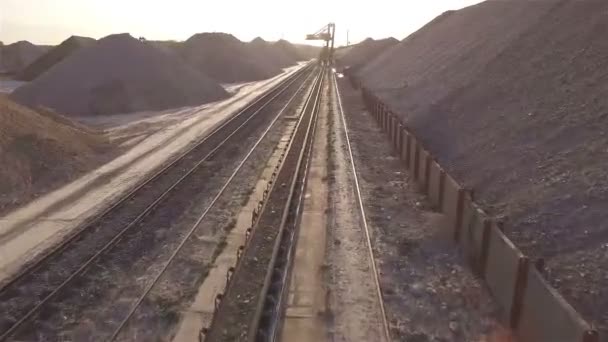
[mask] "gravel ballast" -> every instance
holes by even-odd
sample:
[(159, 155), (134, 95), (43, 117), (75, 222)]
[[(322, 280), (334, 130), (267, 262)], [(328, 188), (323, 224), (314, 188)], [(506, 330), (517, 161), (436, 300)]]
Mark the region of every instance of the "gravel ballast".
[[(356, 167), (358, 173), (362, 196), (380, 276), (380, 281), (393, 340), (407, 341), (509, 341), (509, 334), (498, 322), (499, 313), (488, 292), (479, 279), (475, 277), (440, 223), (439, 214), (430, 209), (425, 198), (416, 191), (401, 161), (392, 153), (388, 139), (365, 109), (359, 93), (352, 89), (347, 81), (343, 79), (339, 83)], [(340, 137), (342, 121), (338, 115), (334, 115), (333, 123), (335, 135), (332, 139), (337, 151), (346, 150), (344, 137)], [(333, 157), (336, 164), (334, 186), (340, 186), (340, 153)], [(335, 241), (333, 248), (350, 250), (345, 241)], [(333, 308), (341, 315), (350, 309)]]

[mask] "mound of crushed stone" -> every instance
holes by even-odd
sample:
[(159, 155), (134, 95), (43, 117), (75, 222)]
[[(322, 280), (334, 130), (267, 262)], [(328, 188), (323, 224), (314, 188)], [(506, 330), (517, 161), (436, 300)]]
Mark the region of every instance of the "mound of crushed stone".
[(353, 70), (362, 67), (364, 64), (373, 59), (387, 49), (400, 42), (396, 39), (392, 37), (386, 39), (376, 40), (368, 38), (358, 44), (336, 51), (336, 60), (341, 64), (349, 67)]
[(288, 41), (282, 39), (278, 41), (273, 44), (280, 49), (283, 53), (287, 55), (291, 58), (300, 61), (300, 60), (304, 60), (307, 59), (303, 55), (303, 49), (297, 47), (293, 44)]
[(136, 39), (127, 34), (119, 34), (106, 37), (91, 46), (80, 49), (32, 82), (17, 89), (11, 94), (11, 98), (23, 104), (35, 107), (44, 106), (65, 114), (79, 116), (124, 113), (149, 110), (161, 110), (178, 107), (198, 105), (228, 97), (227, 92), (215, 81), (181, 61), (175, 56), (158, 49), (151, 44)]
[(508, 223), (507, 234), (532, 258), (545, 257), (550, 281), (585, 318), (599, 329), (604, 336), (608, 336), (608, 209), (608, 174), (606, 170), (608, 155), (608, 78), (607, 1), (490, 1), (442, 16), (369, 63), (361, 72), (363, 82), (399, 111), (416, 133), (453, 175), (475, 190), (475, 195), (492, 214), (505, 217)]
[(20, 105), (0, 95), (0, 166), (0, 213), (16, 206), (65, 182), (90, 169), (106, 158), (111, 149), (110, 145), (102, 134), (85, 127), (49, 110), (36, 111)]
[(248, 48), (256, 57), (262, 60), (270, 61), (271, 64), (277, 66), (281, 68), (287, 67), (293, 65), (298, 61), (298, 57), (291, 55), (284, 50), (276, 44), (271, 43), (266, 41), (259, 37), (246, 44)]
[(304, 44), (293, 44), (286, 40), (282, 39), (274, 43), (273, 44), (281, 50), (285, 54), (291, 58), (297, 61), (303, 61), (318, 57), (321, 50), (321, 48), (317, 46), (308, 45)]
[(21, 41), (7, 45), (0, 45), (0, 72), (13, 74), (19, 72), (48, 51), (50, 47), (46, 46), (41, 46), (35, 45), (27, 41)]
[(15, 78), (22, 81), (31, 81), (33, 80), (73, 53), (81, 48), (92, 45), (97, 41), (87, 37), (72, 36), (59, 45), (50, 49), (50, 50), (30, 64), (20, 72), (19, 72)]
[(321, 51), (321, 47), (320, 46), (316, 46), (305, 44), (293, 44), (297, 50), (301, 60), (309, 60), (318, 57)]
[(277, 65), (271, 60), (266, 60), (250, 49), (247, 44), (242, 42), (230, 34), (220, 33), (201, 33), (193, 36), (183, 43), (181, 47), (181, 55), (187, 62), (201, 72), (209, 76), (222, 83), (231, 83), (262, 80), (276, 75), (281, 72), (281, 67)]
[(147, 41), (155, 47), (163, 51), (168, 54), (174, 55), (175, 56), (179, 56), (180, 48), (183, 43), (181, 42), (176, 41), (172, 40), (168, 40), (166, 41)]

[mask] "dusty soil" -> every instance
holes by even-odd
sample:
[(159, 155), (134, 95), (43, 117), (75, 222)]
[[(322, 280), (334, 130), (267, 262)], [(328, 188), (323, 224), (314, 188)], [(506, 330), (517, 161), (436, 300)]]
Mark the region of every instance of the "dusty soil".
[[(431, 210), (423, 197), (414, 189), (402, 163), (392, 153), (388, 141), (364, 107), (359, 93), (354, 91), (346, 80), (342, 79), (339, 83), (356, 166), (359, 176), (364, 205), (372, 235), (372, 241), (379, 269), (381, 286), (393, 339), (403, 341), (509, 341), (508, 336), (497, 322), (498, 312), (487, 291), (466, 265), (457, 248), (443, 231), (439, 223), (439, 215)], [(352, 188), (352, 176), (349, 167), (341, 118), (336, 108), (332, 124), (334, 151), (332, 158), (334, 165), (332, 180), (334, 199), (347, 217), (360, 217), (351, 200), (355, 195)], [(339, 251), (352, 260), (356, 260), (366, 253), (362, 246), (363, 240), (362, 231), (352, 230), (341, 224), (332, 228), (336, 231), (341, 230), (351, 235), (339, 240), (334, 237), (332, 249)], [(349, 324), (346, 333), (357, 331), (358, 324), (364, 324), (360, 331), (369, 333), (374, 330), (367, 328), (374, 317), (369, 311), (356, 309), (365, 302), (356, 301), (332, 308), (336, 313), (337, 320), (341, 315), (352, 315), (357, 324)], [(342, 285), (343, 291), (352, 292), (353, 285), (360, 282), (349, 282)], [(337, 339), (342, 340), (376, 340), (367, 338), (361, 339)], [(359, 222), (354, 221), (349, 226), (359, 226)], [(342, 216), (338, 210), (336, 218)], [(345, 276), (340, 271), (337, 276)]]
[(76, 116), (101, 115), (173, 108), (198, 105), (228, 97), (227, 93), (218, 83), (183, 63), (177, 57), (156, 48), (151, 43), (141, 42), (127, 34), (119, 34), (106, 37), (91, 46), (78, 50), (37, 79), (19, 88), (11, 94), (11, 98), (17, 101), (34, 107), (45, 106), (66, 114)]
[(38, 46), (26, 41), (21, 41), (7, 45), (0, 45), (0, 73), (8, 73), (13, 74), (17, 73), (48, 51), (50, 47), (48, 46)]
[(20, 105), (0, 95), (0, 162), (3, 166), (0, 170), (0, 214), (18, 206), (72, 179), (110, 159), (114, 155), (111, 144), (102, 132), (87, 128), (51, 111), (43, 109), (36, 111)]
[(44, 54), (39, 57), (18, 73), (15, 78), (22, 81), (31, 81), (50, 69), (55, 65), (60, 62), (79, 49), (84, 47), (93, 45), (97, 40), (86, 37), (72, 36), (57, 46), (52, 48)]
[(608, 336), (608, 213), (605, 209), (608, 202), (608, 174), (606, 170), (608, 147), (608, 100), (605, 96), (608, 45), (606, 41), (608, 4), (604, 1), (490, 1), (442, 16), (366, 66), (362, 73), (365, 82), (403, 116), (418, 136), (458, 180), (475, 189), (477, 198), (491, 214), (504, 218), (508, 223), (507, 235), (532, 258), (545, 258), (549, 280), (586, 319)]

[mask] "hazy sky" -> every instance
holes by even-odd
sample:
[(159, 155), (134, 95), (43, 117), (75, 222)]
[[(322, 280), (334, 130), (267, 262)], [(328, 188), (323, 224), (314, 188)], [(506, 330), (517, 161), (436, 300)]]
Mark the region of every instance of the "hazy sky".
[(247, 42), (259, 35), (268, 40), (284, 38), (294, 42), (302, 42), (306, 33), (313, 33), (328, 22), (333, 21), (337, 27), (337, 46), (346, 43), (346, 29), (350, 29), (350, 41), (355, 42), (367, 37), (380, 38), (391, 36), (402, 39), (445, 10), (462, 8), (482, 0), (393, 0), (344, 1), (318, 0), (292, 1), (286, 0), (64, 0), (0, 0), (0, 40), (6, 44), (21, 40), (27, 40), (40, 44), (56, 44), (73, 34), (99, 38), (112, 33), (128, 32), (136, 37), (143, 36), (149, 39), (162, 40), (167, 39), (184, 40), (196, 32), (220, 31), (230, 33)]

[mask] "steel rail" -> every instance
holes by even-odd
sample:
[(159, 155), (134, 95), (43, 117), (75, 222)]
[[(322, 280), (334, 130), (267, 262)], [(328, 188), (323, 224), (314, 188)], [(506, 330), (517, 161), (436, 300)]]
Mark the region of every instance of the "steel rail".
[(353, 156), (351, 144), (348, 132), (349, 132), (345, 117), (340, 93), (335, 73), (333, 73), (333, 83), (335, 88), (335, 92), (338, 102), (338, 106), (342, 122), (348, 150), (350, 162), (352, 169), (355, 191), (363, 225), (370, 264), (372, 270), (375, 286), (377, 298), (379, 305), (382, 323), (382, 328), (386, 341), (391, 341), (390, 330), (384, 304), (383, 296), (381, 287), (374, 253), (371, 240), (370, 230), (367, 221), (367, 217), (365, 211), (358, 178), (358, 174)]
[[(228, 282), (220, 301), (215, 303), (217, 305), (210, 327), (203, 332), (205, 341), (225, 338), (215, 335), (223, 335), (222, 328), (217, 326), (223, 324), (218, 316), (229, 314), (231, 309), (224, 307), (229, 298), (234, 296), (233, 291), (240, 291), (235, 288), (235, 283), (243, 269), (245, 263), (244, 260), (252, 248), (253, 242), (258, 234), (265, 234), (269, 232), (265, 230), (260, 232), (260, 222), (264, 220), (264, 215), (269, 211), (268, 207), (274, 198), (283, 198), (276, 194), (287, 192), (285, 202), (289, 203), (291, 197), (294, 191), (295, 182), (289, 181), (285, 184), (278, 186), (280, 178), (288, 172), (292, 172), (292, 176), (296, 176), (287, 163), (287, 159), (292, 159), (299, 166), (294, 170), (300, 170), (299, 164), (297, 159), (303, 152), (303, 148), (307, 132), (309, 132), (311, 127), (310, 122), (311, 115), (310, 104), (318, 87), (318, 83), (321, 78), (323, 69), (322, 67), (307, 98), (303, 107), (302, 113), (299, 118), (290, 140), (283, 153), (284, 157), (280, 159), (280, 163), (277, 167), (276, 172), (277, 175), (270, 185), (269, 192), (259, 211), (257, 218), (247, 241), (240, 254), (241, 256), (236, 265)], [(263, 303), (261, 295), (255, 302), (246, 302), (254, 306), (251, 314), (253, 318), (247, 323), (247, 335), (250, 339), (256, 334), (255, 327), (261, 316), (261, 306)], [(288, 211), (290, 209), (288, 204), (281, 205), (279, 217), (279, 221), (284, 222)], [(260, 284), (260, 294), (266, 291), (264, 287), (268, 287), (269, 277), (268, 272), (264, 272), (265, 277), (263, 284)], [(272, 246), (274, 247), (279, 238), (280, 230), (276, 228), (277, 234), (273, 240)], [(273, 248), (269, 257), (273, 258), (275, 248)], [(307, 119), (310, 123), (304, 127), (303, 124)], [(263, 270), (268, 271), (268, 266)], [(292, 186), (285, 186), (290, 183)], [(245, 277), (243, 281), (248, 281)]]
[[(177, 255), (181, 250), (187, 241), (205, 218), (208, 213), (223, 194), (246, 162), (267, 135), (278, 120), (308, 82), (305, 81), (298, 89), (283, 108), (278, 113), (260, 137), (243, 158), (208, 205), (188, 231), (177, 247), (151, 282), (146, 287), (142, 294), (131, 308), (126, 317), (124, 317), (119, 325), (111, 336), (110, 341), (114, 341), (123, 329), (146, 297), (168, 268)], [(311, 74), (309, 78), (313, 75)]]
[(311, 66), (307, 66), (298, 71), (256, 98), (250, 103), (223, 122), (201, 140), (178, 156), (172, 161), (149, 177), (145, 179), (99, 214), (87, 220), (81, 224), (82, 228), (54, 247), (41, 258), (34, 263), (26, 266), (8, 280), (2, 282), (0, 286), (0, 293), (8, 287), (30, 273), (39, 266), (47, 259), (66, 249), (66, 246), (86, 231), (93, 225), (135, 195), (144, 187), (156, 180), (172, 167), (197, 148), (205, 143), (226, 126), (238, 118), (278, 89), (285, 85), (286, 82), (295, 81), (295, 78), (301, 75), (304, 70)]
[[(297, 165), (294, 171), (294, 177), (291, 185), (289, 199), (284, 211), (278, 235), (273, 248), (273, 254), (268, 267), (264, 285), (250, 334), (250, 341), (275, 341), (279, 332), (281, 316), (283, 310), (285, 291), (288, 278), (293, 261), (293, 255), (295, 247), (296, 235), (301, 217), (301, 206), (303, 202), (304, 189), (306, 185), (308, 170), (314, 139), (324, 77), (327, 72), (324, 68), (312, 100), (311, 117), (307, 130), (305, 140), (299, 155)], [(262, 315), (269, 315), (267, 322), (262, 322)], [(295, 197), (298, 183), (300, 183), (299, 193)]]
[[(223, 129), (235, 120), (246, 113), (255, 106), (261, 103), (261, 107), (256, 109), (254, 113), (238, 126), (213, 149), (197, 162), (187, 173), (183, 175), (141, 212), (137, 217), (124, 227), (108, 242), (92, 256), (85, 261), (81, 266), (56, 287), (18, 320), (0, 336), (0, 341), (7, 339), (22, 325), (31, 318), (58, 293), (63, 289), (74, 279), (85, 270), (103, 253), (116, 244), (125, 233), (143, 219), (149, 213), (181, 183), (207, 160), (212, 156), (233, 136), (259, 113), (284, 92), (298, 79), (302, 76), (309, 67), (305, 67), (300, 71), (289, 77), (261, 95), (243, 109), (221, 124), (203, 139), (175, 160), (141, 184), (98, 217), (100, 219), (130, 198), (139, 190), (158, 178), (170, 168), (197, 148), (206, 142), (214, 135), (221, 134)], [(94, 220), (86, 227), (60, 245), (37, 263), (25, 271), (31, 272), (44, 262), (64, 249), (89, 227), (98, 220)], [(0, 291), (4, 291), (10, 284), (14, 284), (18, 279), (14, 279), (5, 286)], [(24, 272), (19, 278), (28, 274)], [(276, 122), (276, 118), (272, 123)]]

